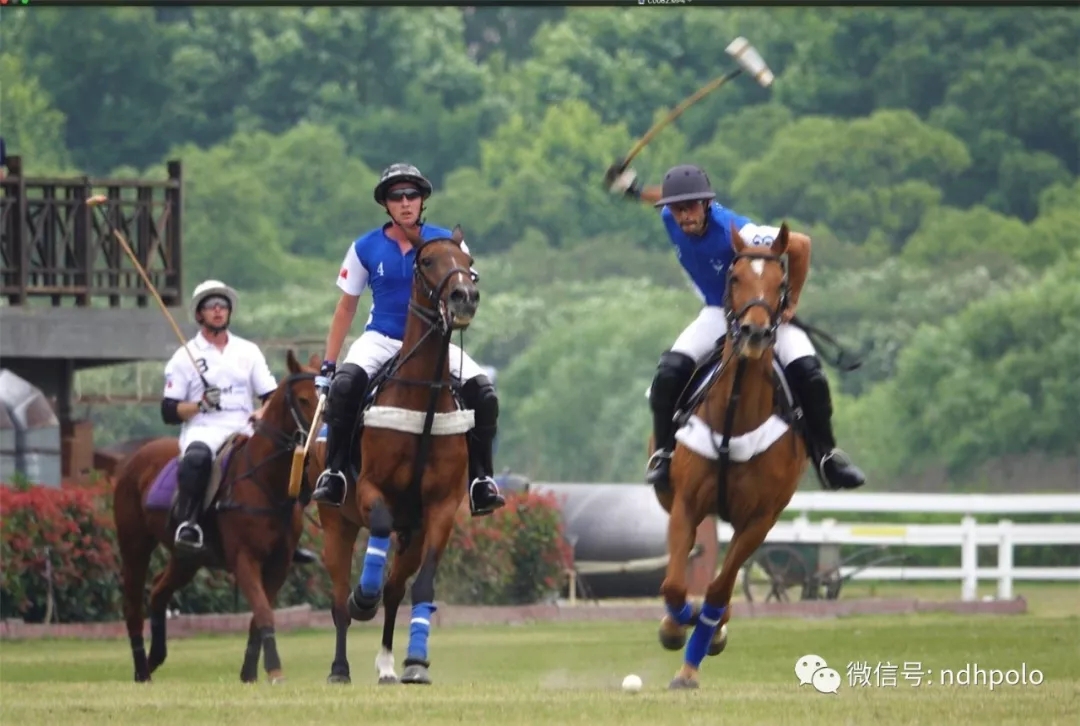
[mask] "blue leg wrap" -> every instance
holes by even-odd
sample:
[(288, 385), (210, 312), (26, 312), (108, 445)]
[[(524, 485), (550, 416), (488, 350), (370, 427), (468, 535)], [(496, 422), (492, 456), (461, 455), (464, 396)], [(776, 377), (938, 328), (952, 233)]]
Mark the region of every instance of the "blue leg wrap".
[(360, 583), (361, 593), (366, 597), (375, 597), (381, 591), (388, 550), (390, 546), (390, 538), (370, 536), (368, 542), (367, 548), (363, 562)]
[(413, 605), (410, 626), (410, 633), (407, 658), (428, 661), (428, 641), (431, 625), (431, 618), (437, 608), (434, 603), (422, 602)]
[(704, 603), (696, 625), (687, 644), (685, 654), (685, 663), (695, 669), (699, 667), (705, 656), (711, 641), (719, 625), (726, 608), (725, 606), (712, 606)]
[(682, 626), (687, 626), (693, 623), (693, 609), (689, 602), (686, 602), (680, 610), (676, 611), (669, 605), (665, 606), (667, 612), (675, 622)]

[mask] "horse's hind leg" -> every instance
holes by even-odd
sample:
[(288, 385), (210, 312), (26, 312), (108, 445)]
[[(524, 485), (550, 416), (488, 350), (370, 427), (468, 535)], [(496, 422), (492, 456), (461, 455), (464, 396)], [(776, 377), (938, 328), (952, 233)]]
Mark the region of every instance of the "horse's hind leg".
[(428, 641), (432, 616), (436, 610), (435, 603), (434, 580), (439, 561), (450, 537), (459, 500), (449, 498), (425, 512), (424, 520), (421, 565), (411, 589), (412, 612), (409, 642), (402, 683), (409, 684), (430, 684), (428, 652)]
[[(348, 601), (348, 608), (351, 617), (359, 621), (369, 621), (376, 615), (383, 588), (385, 569), (393, 524), (393, 517), (388, 507), (381, 497), (376, 494), (362, 507), (370, 512), (367, 518), (369, 533), (367, 548), (362, 565), (360, 579)], [(357, 491), (374, 491), (374, 485), (369, 485)]]
[(241, 681), (245, 683), (253, 683), (258, 681), (258, 666), (262, 650), (262, 641), (256, 623), (254, 616), (252, 616), (249, 626), (248, 640), (246, 645), (244, 659), (241, 670)]
[(671, 683), (670, 688), (696, 688), (701, 661), (710, 650), (719, 653), (726, 644), (726, 633), (720, 633), (720, 639), (716, 640), (718, 629), (725, 616), (739, 572), (746, 561), (764, 540), (775, 521), (775, 517), (760, 516), (750, 521), (743, 529), (735, 532), (727, 549), (720, 573), (708, 586), (704, 602), (696, 624), (685, 650), (684, 665)]
[(167, 653), (166, 610), (175, 592), (181, 589), (191, 581), (200, 567), (196, 564), (179, 560), (173, 555), (169, 560), (164, 571), (156, 578), (150, 599), (151, 639), (151, 647), (149, 657), (149, 666), (151, 673), (166, 661)]
[(347, 656), (347, 636), (351, 621), (348, 605), (352, 561), (355, 542), (359, 532), (359, 526), (341, 516), (338, 510), (320, 509), (320, 520), (324, 528), (323, 563), (332, 581), (332, 616), (336, 631), (335, 652), (327, 682), (331, 684), (351, 684), (350, 667)]
[(395, 684), (399, 682), (395, 669), (393, 650), (393, 641), (397, 614), (405, 593), (405, 589), (408, 578), (420, 568), (423, 541), (420, 536), (412, 536), (409, 541), (407, 548), (394, 557), (383, 595), (384, 607), (384, 620), (381, 649), (375, 661), (379, 684)]
[(123, 602), (123, 611), (134, 663), (134, 681), (139, 682), (148, 682), (151, 678), (151, 671), (145, 649), (143, 633), (144, 621), (144, 594), (149, 563), (156, 543), (152, 535), (128, 536), (118, 527), (121, 560), (122, 564)]

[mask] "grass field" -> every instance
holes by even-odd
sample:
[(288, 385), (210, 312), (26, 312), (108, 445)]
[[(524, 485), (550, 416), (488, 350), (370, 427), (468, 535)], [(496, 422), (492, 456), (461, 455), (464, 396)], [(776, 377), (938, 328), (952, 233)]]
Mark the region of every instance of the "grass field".
[[(727, 652), (705, 661), (701, 691), (672, 693), (665, 689), (681, 658), (659, 648), (653, 622), (438, 628), (431, 635), (432, 687), (376, 687), (373, 663), (379, 640), (378, 628), (353, 625), (350, 644), (353, 686), (325, 686), (333, 651), (332, 631), (281, 633), (279, 646), (289, 682), (281, 686), (242, 686), (237, 679), (244, 644), (241, 635), (171, 640), (168, 660), (149, 687), (132, 684), (127, 641), (41, 641), (0, 643), (0, 723), (7, 725), (241, 724), (245, 726), (317, 724), (590, 724), (796, 724), (803, 725), (884, 724), (1076, 724), (1080, 703), (1080, 611), (1074, 587), (1018, 588), (1031, 601), (1031, 614), (1000, 617), (932, 614), (809, 621), (781, 619), (732, 621)], [(983, 669), (1042, 671), (1040, 685), (942, 685), (942, 669), (960, 670), (969, 665)], [(799, 682), (793, 666), (807, 652), (820, 655), (841, 675), (837, 694), (822, 694)], [(878, 685), (872, 668), (887, 662), (900, 666), (896, 686)], [(851, 686), (847, 671), (849, 662), (868, 663), (870, 686)], [(645, 686), (636, 696), (622, 693), (618, 685), (628, 672), (642, 676)], [(905, 661), (931, 672), (916, 686), (902, 675)], [(397, 643), (399, 671), (408, 631), (403, 625)]]

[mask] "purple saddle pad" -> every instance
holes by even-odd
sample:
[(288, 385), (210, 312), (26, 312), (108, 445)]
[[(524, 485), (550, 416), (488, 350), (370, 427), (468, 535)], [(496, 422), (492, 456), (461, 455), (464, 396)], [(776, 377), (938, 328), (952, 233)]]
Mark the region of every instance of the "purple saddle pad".
[[(178, 476), (180, 457), (173, 457), (162, 469), (153, 482), (146, 496), (145, 508), (149, 510), (167, 510), (171, 508), (178, 484)], [(223, 472), (227, 470), (232, 451), (230, 451), (220, 462)]]

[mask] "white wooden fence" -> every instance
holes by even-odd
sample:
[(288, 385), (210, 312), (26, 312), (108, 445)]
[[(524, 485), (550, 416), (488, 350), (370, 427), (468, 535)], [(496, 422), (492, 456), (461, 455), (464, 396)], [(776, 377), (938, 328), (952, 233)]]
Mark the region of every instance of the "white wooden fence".
[[(962, 601), (976, 600), (979, 580), (997, 580), (997, 598), (1011, 599), (1015, 580), (1080, 582), (1080, 567), (1018, 567), (1014, 565), (1014, 547), (1030, 545), (1063, 546), (1080, 545), (1080, 494), (950, 494), (827, 492), (797, 492), (785, 511), (796, 518), (782, 520), (768, 533), (766, 544), (814, 545), (835, 548), (841, 545), (916, 547), (959, 547), (961, 567), (869, 567), (849, 566), (840, 568), (841, 575), (864, 581), (960, 581)], [(827, 518), (812, 522), (809, 514), (831, 513), (959, 514), (956, 524), (864, 523)], [(1007, 516), (1023, 514), (1061, 514), (1077, 518), (1075, 523), (1014, 523)], [(631, 571), (666, 564), (666, 556), (662, 562), (644, 561), (613, 567), (614, 563), (597, 563), (597, 571)], [(979, 567), (978, 549), (981, 545), (997, 547), (997, 566)], [(721, 545), (730, 541), (732, 528), (721, 521), (716, 528)], [(979, 524), (973, 515), (1002, 515), (996, 522)], [(639, 489), (641, 484), (626, 484)]]

